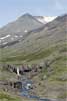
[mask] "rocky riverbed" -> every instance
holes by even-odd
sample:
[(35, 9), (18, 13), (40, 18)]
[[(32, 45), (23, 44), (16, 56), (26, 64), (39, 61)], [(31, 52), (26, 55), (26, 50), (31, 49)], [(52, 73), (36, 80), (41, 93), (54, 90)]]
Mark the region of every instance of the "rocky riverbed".
[[(66, 85), (63, 84), (65, 83), (57, 82), (56, 83), (51, 81), (49, 82), (50, 81), (46, 79), (47, 77), (45, 74), (43, 78), (41, 78), (42, 74), (43, 69), (44, 70), (42, 65), (32, 65), (32, 67), (27, 66), (27, 67), (23, 65), (21, 66), (16, 67), (15, 65), (3, 65), (1, 69), (1, 72), (5, 73), (5, 71), (8, 75), (10, 73), (11, 76), (9, 76), (13, 78), (9, 78), (8, 76), (8, 78), (4, 80), (0, 80), (0, 90), (7, 92), (11, 92), (15, 94), (20, 96), (25, 97), (28, 99), (32, 99), (31, 101), (35, 100), (37, 101), (61, 101), (62, 100), (63, 101), (67, 99), (63, 97), (66, 95), (64, 95), (66, 92)], [(17, 73), (17, 71), (18, 73), (17, 68), (19, 68), (19, 76)], [(4, 76), (4, 75), (5, 74), (1, 75)], [(56, 97), (57, 95), (58, 97), (58, 98)], [(62, 99), (60, 100), (60, 97)], [(52, 71), (51, 69), (50, 71)], [(57, 99), (59, 98), (59, 100)], [(49, 68), (49, 65), (48, 66)]]

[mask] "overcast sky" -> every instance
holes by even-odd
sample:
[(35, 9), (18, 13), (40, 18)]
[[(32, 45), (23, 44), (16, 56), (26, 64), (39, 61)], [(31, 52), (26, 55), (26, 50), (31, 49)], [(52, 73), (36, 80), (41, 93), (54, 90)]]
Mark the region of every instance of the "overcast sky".
[(25, 13), (29, 13), (33, 15), (37, 15), (52, 16), (56, 16), (61, 15), (67, 13), (67, 0), (0, 0), (0, 27), (1, 27), (9, 22), (13, 21), (14, 20), (18, 17), (24, 14)]

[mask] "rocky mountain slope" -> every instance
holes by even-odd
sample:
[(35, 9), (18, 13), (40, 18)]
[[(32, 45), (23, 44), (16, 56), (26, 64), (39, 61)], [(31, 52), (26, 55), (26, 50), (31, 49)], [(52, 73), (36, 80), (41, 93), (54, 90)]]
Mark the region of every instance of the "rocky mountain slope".
[(42, 26), (44, 24), (41, 23), (32, 16), (33, 15), (28, 14), (24, 14), (24, 15), (20, 17), (15, 21), (8, 24), (2, 28), (0, 30), (0, 44), (3, 44), (4, 45), (8, 43), (9, 42), (17, 41), (19, 39), (24, 37), (22, 36), (28, 32), (28, 31), (33, 30)]
[[(9, 59), (13, 61), (17, 59), (20, 61), (22, 60), (26, 60), (29, 59), (30, 56), (32, 56), (32, 57), (31, 57), (33, 61), (33, 57), (34, 55), (35, 57), (34, 59), (38, 59), (38, 58), (40, 59), (45, 57), (45, 55), (42, 57), (43, 56), (39, 57), (45, 49), (48, 50), (50, 46), (51, 47), (55, 47), (59, 45), (63, 45), (61, 44), (66, 42), (66, 38), (67, 28), (66, 30), (67, 25), (66, 23), (67, 19), (67, 15), (63, 15), (65, 16), (60, 16), (58, 17), (53, 21), (47, 24), (42, 27), (35, 30), (33, 30), (27, 33), (27, 35), (22, 38), (19, 38), (19, 41), (15, 44), (10, 45), (8, 41), (8, 44), (5, 45), (7, 46), (2, 49), (0, 49), (0, 50), (4, 50), (1, 52), (3, 53), (2, 56), (3, 54), (2, 58), (4, 55), (4, 59), (10, 60)], [(9, 37), (8, 40), (10, 39)], [(6, 51), (6, 55), (5, 53)]]

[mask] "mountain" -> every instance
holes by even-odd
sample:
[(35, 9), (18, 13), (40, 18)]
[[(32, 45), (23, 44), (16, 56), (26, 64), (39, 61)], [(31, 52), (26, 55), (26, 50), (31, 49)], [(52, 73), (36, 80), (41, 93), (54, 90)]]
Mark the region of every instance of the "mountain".
[(20, 17), (15, 21), (7, 24), (7, 25), (0, 29), (0, 44), (3, 44), (1, 43), (6, 44), (8, 43), (6, 42), (12, 42), (17, 40), (18, 39), (24, 37), (22, 36), (28, 32), (28, 31), (33, 30), (42, 26), (43, 26), (43, 24), (37, 20), (31, 15), (27, 13), (25, 14)]
[[(66, 27), (67, 15), (63, 15), (65, 16), (60, 16), (56, 18), (56, 19), (49, 23), (45, 24), (46, 25), (39, 27), (41, 28), (35, 28), (37, 29), (28, 32), (27, 35), (24, 36), (18, 40), (15, 41), (15, 40), (10, 43), (11, 42), (6, 43), (5, 47), (4, 45), (5, 48), (3, 49), (1, 49), (7, 53), (5, 54), (4, 52), (2, 58), (3, 56), (7, 56), (3, 58), (5, 59), (6, 57), (8, 61), (9, 60), (14, 60), (14, 62), (16, 58), (17, 59), (20, 61), (22, 60), (22, 61), (26, 59), (27, 60), (28, 58), (28, 60), (31, 61), (31, 59), (30, 60), (29, 59), (29, 57), (32, 58), (32, 60), (38, 59), (42, 59), (46, 57), (44, 55), (42, 56), (40, 58), (40, 55), (42, 55), (42, 51), (43, 51), (48, 48), (54, 46), (56, 49), (56, 46), (60, 48), (61, 48), (60, 46), (64, 44), (66, 39), (67, 30)], [(21, 18), (20, 19), (26, 18), (25, 17), (27, 18), (30, 16), (27, 15), (25, 15)], [(7, 55), (8, 53), (9, 55), (9, 56)], [(9, 38), (8, 39), (9, 41)]]
[(34, 16), (39, 22), (40, 20), (40, 22), (45, 24), (54, 20), (57, 16)]

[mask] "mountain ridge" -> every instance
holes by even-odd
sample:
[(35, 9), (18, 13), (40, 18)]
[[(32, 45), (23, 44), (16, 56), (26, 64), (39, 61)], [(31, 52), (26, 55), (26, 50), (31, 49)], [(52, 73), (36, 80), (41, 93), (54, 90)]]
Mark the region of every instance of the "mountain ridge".
[[(67, 18), (67, 15), (60, 16), (55, 19), (55, 20), (52, 21), (52, 22), (49, 22), (49, 23), (40, 26), (39, 28), (31, 29), (29, 32), (28, 30), (24, 30), (24, 32), (22, 31), (21, 32), (14, 32), (12, 36), (10, 34), (7, 34), (5, 37), (2, 37), (0, 39), (1, 40), (1, 45), (4, 44), (5, 47), (5, 43), (7, 45), (7, 42), (6, 42), (8, 38), (8, 42), (12, 42), (13, 43), (14, 40), (14, 44), (15, 42), (19, 42), (21, 40), (24, 39), (24, 37), (28, 36), (28, 35), (30, 35), (30, 33), (37, 33), (43, 30), (43, 29), (45, 29), (46, 26), (47, 30), (50, 30), (51, 29), (51, 30), (57, 27), (57, 26), (63, 22), (63, 24), (65, 23), (66, 24), (66, 18)], [(33, 17), (30, 15), (29, 14), (26, 14), (21, 17), (23, 21), (23, 16), (24, 16), (24, 18), (26, 17), (27, 19), (30, 16), (33, 18)], [(65, 28), (67, 27), (64, 24)], [(22, 33), (24, 33), (23, 35)], [(2, 42), (2, 41), (4, 41)], [(12, 34), (12, 33), (11, 34)], [(10, 40), (11, 40), (11, 41)], [(3, 43), (4, 42), (4, 43)]]

